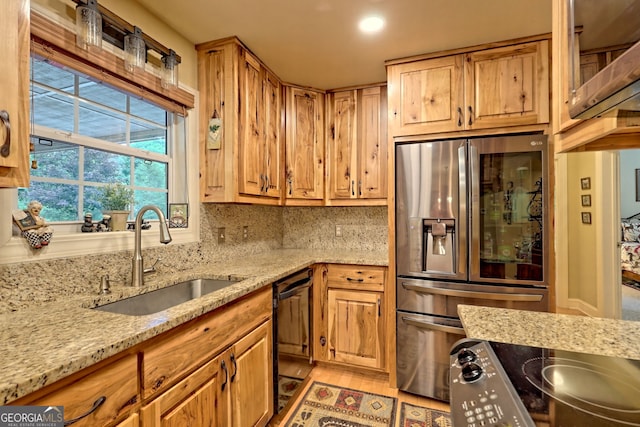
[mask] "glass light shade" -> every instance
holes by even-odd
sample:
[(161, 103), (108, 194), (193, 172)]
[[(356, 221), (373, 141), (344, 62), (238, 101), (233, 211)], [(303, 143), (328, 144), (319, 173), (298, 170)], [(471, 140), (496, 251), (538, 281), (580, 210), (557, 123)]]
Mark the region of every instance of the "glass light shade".
[(91, 46), (101, 48), (102, 42), (102, 17), (98, 9), (97, 0), (89, 0), (87, 4), (76, 7), (76, 42), (77, 46), (83, 49), (87, 49)]
[(162, 57), (161, 82), (161, 86), (166, 89), (168, 88), (177, 87), (178, 83), (178, 64), (175, 52), (172, 50), (170, 50), (170, 54)]
[(124, 37), (125, 67), (126, 71), (133, 72), (137, 68), (144, 68), (146, 61), (146, 45), (141, 35), (141, 30), (134, 26), (134, 33), (128, 35)]

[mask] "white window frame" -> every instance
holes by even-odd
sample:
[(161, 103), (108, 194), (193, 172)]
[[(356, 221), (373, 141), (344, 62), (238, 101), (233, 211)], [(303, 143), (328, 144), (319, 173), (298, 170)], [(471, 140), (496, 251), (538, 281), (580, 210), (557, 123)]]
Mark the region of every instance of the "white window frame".
[[(17, 189), (0, 189), (0, 265), (30, 261), (43, 260), (98, 254), (134, 249), (134, 233), (130, 231), (98, 233), (65, 232), (64, 227), (54, 226), (54, 233), (50, 244), (40, 249), (32, 249), (23, 237), (13, 233), (12, 210), (17, 209)], [(185, 125), (168, 127), (175, 133), (186, 132), (186, 163), (184, 175), (180, 176), (174, 168), (169, 168), (169, 181), (174, 184), (169, 186), (169, 203), (175, 202), (184, 203), (183, 196), (178, 198), (184, 191), (185, 183), (188, 189), (189, 217), (189, 228), (170, 228), (172, 239), (171, 245), (198, 242), (200, 237), (200, 210), (198, 173), (189, 173), (194, 165), (198, 165), (198, 137), (197, 106), (185, 118)], [(156, 226), (142, 232), (142, 248), (161, 246)], [(198, 93), (194, 89), (180, 86), (193, 95), (198, 106)], [(63, 140), (58, 133), (54, 139)], [(176, 135), (171, 135), (170, 140), (175, 140)]]

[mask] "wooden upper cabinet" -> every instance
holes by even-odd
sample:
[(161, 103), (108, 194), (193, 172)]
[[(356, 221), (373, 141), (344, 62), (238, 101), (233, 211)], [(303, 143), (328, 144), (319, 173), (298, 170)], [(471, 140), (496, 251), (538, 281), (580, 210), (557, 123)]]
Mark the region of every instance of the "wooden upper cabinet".
[(324, 197), (324, 159), (325, 155), (324, 144), (324, 99), (325, 95), (323, 92), (290, 86), (286, 86), (286, 119), (286, 143), (285, 150), (286, 154), (285, 179), (285, 203), (289, 205), (321, 205)]
[(29, 187), (29, 80), (30, 0), (13, 0), (3, 5), (3, 24), (0, 33), (3, 41), (0, 45), (0, 53), (3, 59), (0, 64), (0, 72), (2, 76), (0, 80), (0, 149), (0, 187)]
[(463, 58), (460, 54), (432, 59), (428, 59), (389, 66), (388, 70), (389, 92), (389, 127), (394, 130), (392, 136), (414, 135), (452, 131), (464, 129), (463, 99)]
[(281, 205), (281, 172), (282, 168), (281, 137), (283, 133), (281, 115), (282, 104), (281, 95), (281, 84), (277, 77), (236, 38), (231, 38), (197, 45), (199, 86), (201, 90), (199, 119), (201, 124), (199, 136), (200, 144), (200, 193), (202, 202), (232, 202)]
[(241, 193), (253, 195), (263, 195), (276, 198), (280, 196), (280, 112), (281, 106), (280, 83), (274, 75), (261, 66), (260, 62), (247, 51), (243, 51), (240, 66), (240, 121), (239, 156), (240, 180), (239, 185)]
[(549, 123), (549, 52), (547, 39), (541, 41), (521, 44), (469, 53), (465, 58), (465, 84), (466, 128), (471, 129), (481, 129), (508, 126)]
[(390, 136), (406, 136), (549, 123), (549, 55), (548, 40), (538, 40), (488, 49), (457, 53), (446, 56), (421, 59), (417, 58), (409, 59), (405, 62), (395, 61), (388, 65), (389, 97), (389, 122)]
[(328, 189), (327, 204), (335, 205), (346, 204), (386, 204), (387, 190), (387, 112), (386, 85), (334, 92), (328, 95), (328, 137), (327, 151)]

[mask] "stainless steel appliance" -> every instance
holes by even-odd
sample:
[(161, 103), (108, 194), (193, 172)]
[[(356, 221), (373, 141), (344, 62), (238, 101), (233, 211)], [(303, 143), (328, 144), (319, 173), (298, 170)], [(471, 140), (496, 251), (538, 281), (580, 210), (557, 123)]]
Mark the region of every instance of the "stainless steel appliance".
[(311, 344), (310, 338), (312, 313), (311, 309), (312, 299), (313, 269), (306, 268), (274, 283), (274, 311), (273, 315), (274, 323), (274, 384), (275, 414), (283, 409), (303, 387), (300, 386), (312, 369)]
[(607, 427), (640, 426), (640, 361), (611, 357), (486, 341), (465, 339), (455, 344), (451, 350), (451, 414), (454, 427), (490, 425), (515, 425), (525, 427), (545, 426), (572, 427)]
[(449, 349), (453, 343), (465, 335), (457, 315), (457, 304), (471, 304), (544, 311), (548, 311), (546, 230), (548, 220), (543, 202), (547, 191), (546, 136), (539, 134), (398, 144), (396, 148), (397, 377), (399, 389), (442, 400), (449, 401)]

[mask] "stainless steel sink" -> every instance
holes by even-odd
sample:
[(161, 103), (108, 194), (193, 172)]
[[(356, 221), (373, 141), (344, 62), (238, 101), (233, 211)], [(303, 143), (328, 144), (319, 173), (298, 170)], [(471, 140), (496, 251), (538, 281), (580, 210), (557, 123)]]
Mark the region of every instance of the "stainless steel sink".
[(135, 316), (139, 316), (151, 314), (164, 310), (224, 288), (238, 282), (236, 280), (196, 279), (183, 282), (160, 289), (111, 303), (96, 307), (94, 309), (108, 312)]

